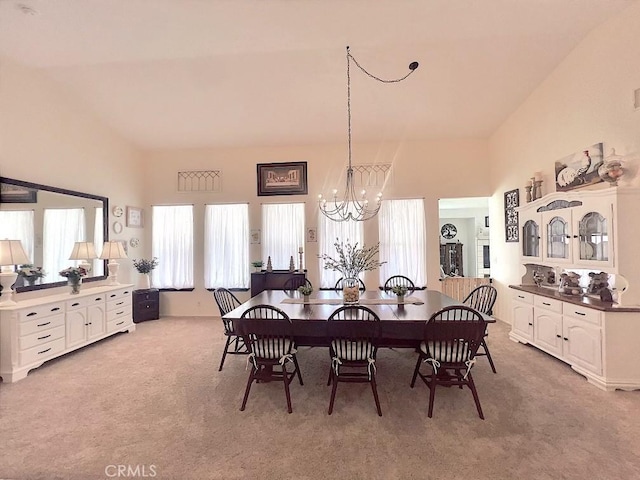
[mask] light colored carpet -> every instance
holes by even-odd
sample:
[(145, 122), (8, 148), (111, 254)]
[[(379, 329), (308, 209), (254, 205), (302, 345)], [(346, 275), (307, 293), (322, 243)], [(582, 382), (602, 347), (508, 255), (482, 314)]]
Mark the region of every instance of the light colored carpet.
[[(508, 341), (508, 326), (499, 322), (491, 327), (490, 344), (499, 374), (494, 375), (483, 357), (473, 370), (486, 420), (478, 418), (469, 389), (441, 388), (437, 391), (433, 419), (427, 418), (428, 388), (421, 382), (413, 389), (408, 388), (416, 355), (406, 350), (381, 350), (378, 361), (378, 381), (383, 417), (377, 417), (369, 385), (340, 385), (332, 417), (326, 414), (331, 389), (325, 385), (329, 360), (325, 349), (300, 348), (299, 357), (305, 385), (292, 383), (293, 414), (287, 414), (282, 384), (254, 384), (245, 413), (239, 411), (247, 377), (245, 356), (229, 356), (222, 372), (217, 371), (224, 339), (219, 319), (191, 318), (167, 318), (140, 324), (133, 334), (121, 334), (48, 363), (16, 384), (0, 384), (0, 478), (25, 479), (63, 479), (148, 478), (171, 479), (462, 479), (640, 479), (640, 392), (603, 392), (590, 385), (566, 365), (530, 347)], [(117, 477), (117, 465), (131, 469)]]

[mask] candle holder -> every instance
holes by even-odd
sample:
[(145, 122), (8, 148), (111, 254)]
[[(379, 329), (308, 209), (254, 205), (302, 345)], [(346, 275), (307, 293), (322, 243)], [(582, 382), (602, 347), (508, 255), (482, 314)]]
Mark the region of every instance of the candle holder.
[(302, 272), (303, 270), (303, 252), (301, 248), (299, 251), (299, 271)]
[(525, 185), (526, 197), (526, 202), (528, 203), (532, 201), (532, 185)]
[(542, 180), (536, 180), (534, 181), (533, 190), (533, 199), (536, 200), (541, 198), (542, 197), (541, 186), (543, 182)]

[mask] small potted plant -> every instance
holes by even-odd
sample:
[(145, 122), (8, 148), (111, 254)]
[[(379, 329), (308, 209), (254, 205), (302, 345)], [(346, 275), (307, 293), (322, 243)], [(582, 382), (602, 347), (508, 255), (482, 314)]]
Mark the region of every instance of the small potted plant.
[(402, 285), (396, 285), (392, 287), (392, 291), (397, 297), (399, 305), (404, 303), (404, 298), (407, 292), (408, 292), (408, 288), (406, 286)]
[(309, 303), (309, 297), (313, 290), (312, 286), (307, 284), (300, 286), (297, 290), (303, 295), (304, 303)]
[(259, 272), (263, 265), (263, 261), (259, 260), (260, 261), (255, 261), (251, 262), (251, 264), (255, 269), (256, 272)]
[(25, 265), (20, 265), (17, 274), (24, 279), (25, 282), (30, 286), (34, 285), (36, 280), (45, 276), (46, 272), (40, 267), (35, 267), (31, 264), (23, 264)]
[(136, 269), (139, 273), (143, 275), (142, 279), (140, 283), (140, 288), (147, 289), (151, 288), (150, 275), (151, 271), (157, 267), (159, 263), (157, 257), (153, 257), (151, 260), (145, 259), (134, 259), (133, 264)]

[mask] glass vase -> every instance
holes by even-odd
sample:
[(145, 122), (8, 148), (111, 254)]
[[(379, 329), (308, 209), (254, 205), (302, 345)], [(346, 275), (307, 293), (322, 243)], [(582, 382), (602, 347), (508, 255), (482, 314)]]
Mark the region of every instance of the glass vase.
[(359, 282), (357, 278), (345, 278), (342, 283), (343, 289), (343, 302), (346, 304), (353, 304), (358, 303), (359, 299), (360, 292), (359, 287)]
[(69, 277), (71, 278), (68, 279), (68, 284), (71, 288), (71, 290), (70, 294), (78, 294), (80, 293), (80, 289), (82, 282), (82, 277), (74, 278)]

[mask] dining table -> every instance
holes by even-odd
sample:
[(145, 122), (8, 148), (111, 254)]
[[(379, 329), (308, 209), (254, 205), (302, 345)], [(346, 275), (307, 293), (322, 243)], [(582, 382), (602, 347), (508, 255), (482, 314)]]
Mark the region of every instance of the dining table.
[[(380, 329), (381, 333), (378, 345), (382, 347), (403, 348), (416, 348), (425, 336), (425, 323), (432, 315), (445, 307), (463, 305), (463, 303), (435, 290), (424, 289), (415, 291), (404, 297), (404, 301), (400, 303), (396, 295), (380, 290), (368, 290), (361, 292), (358, 303), (372, 310), (380, 319)], [(291, 319), (293, 332), (298, 346), (328, 346), (330, 341), (326, 333), (326, 322), (333, 312), (344, 305), (341, 291), (329, 290), (317, 290), (307, 300), (297, 291), (287, 292), (279, 290), (265, 290), (223, 316), (224, 320), (231, 320), (237, 333), (241, 335), (246, 334), (246, 327), (252, 323), (241, 317), (248, 308), (258, 305), (268, 305), (279, 308)], [(494, 317), (482, 314), (487, 323), (495, 323)]]

